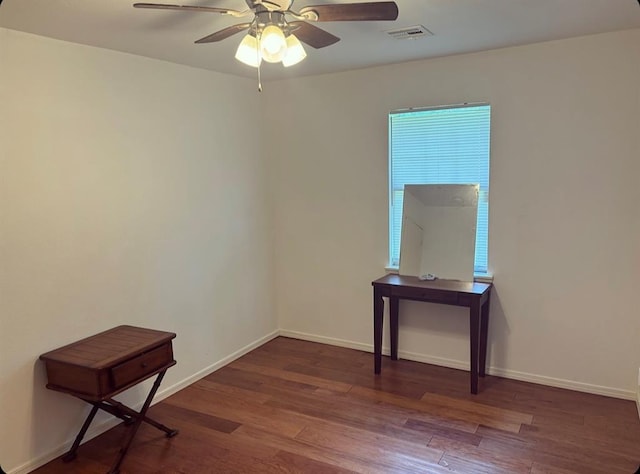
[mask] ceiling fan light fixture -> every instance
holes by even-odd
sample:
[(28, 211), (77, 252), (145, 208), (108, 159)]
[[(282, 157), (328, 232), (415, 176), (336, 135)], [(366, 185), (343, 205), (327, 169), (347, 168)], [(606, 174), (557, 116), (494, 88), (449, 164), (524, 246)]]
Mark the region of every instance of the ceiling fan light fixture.
[(301, 43), (298, 39), (294, 34), (290, 34), (286, 39), (286, 43), (287, 47), (286, 53), (282, 61), (284, 67), (288, 67), (297, 64), (303, 60), (307, 55)]
[(258, 42), (256, 37), (248, 33), (243, 39), (239, 45), (236, 52), (235, 57), (237, 60), (249, 66), (257, 68), (260, 65), (262, 58), (258, 50)]
[(276, 63), (282, 61), (286, 54), (287, 50), (287, 42), (281, 28), (274, 24), (268, 24), (262, 31), (260, 38), (260, 50), (262, 58), (266, 61), (272, 63)]

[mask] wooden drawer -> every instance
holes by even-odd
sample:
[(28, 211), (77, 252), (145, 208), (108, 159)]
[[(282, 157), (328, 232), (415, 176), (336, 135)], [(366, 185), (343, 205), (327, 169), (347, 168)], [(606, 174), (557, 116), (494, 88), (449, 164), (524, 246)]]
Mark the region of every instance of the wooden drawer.
[(458, 294), (455, 292), (447, 291), (435, 288), (405, 287), (392, 287), (392, 296), (408, 299), (415, 299), (415, 300), (454, 305), (458, 304)]
[(171, 343), (167, 343), (159, 347), (150, 350), (116, 366), (111, 369), (111, 375), (113, 382), (113, 388), (118, 389), (131, 383), (144, 378), (149, 374), (173, 362), (173, 357)]
[(48, 380), (47, 388), (71, 394), (87, 400), (104, 400), (175, 364), (173, 359), (172, 340), (176, 337), (174, 333), (126, 325), (122, 325), (72, 343), (41, 355), (40, 359), (45, 362)]

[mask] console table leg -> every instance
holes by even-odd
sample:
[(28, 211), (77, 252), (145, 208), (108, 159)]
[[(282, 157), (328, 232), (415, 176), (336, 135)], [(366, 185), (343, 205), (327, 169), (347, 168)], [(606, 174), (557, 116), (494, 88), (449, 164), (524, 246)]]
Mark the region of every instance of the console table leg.
[(133, 425), (129, 429), (119, 453), (111, 469), (108, 474), (119, 474), (119, 468), (138, 430), (146, 415), (148, 409), (155, 394), (159, 387), (167, 369), (163, 369), (158, 375), (146, 399), (140, 412), (136, 415), (136, 419)]
[(480, 334), (479, 365), (479, 376), (484, 377), (486, 373), (487, 342), (488, 338), (488, 326), (489, 322), (490, 300), (490, 294), (488, 294), (487, 298), (481, 309)]
[(98, 404), (92, 404), (93, 406), (74, 442), (71, 448), (62, 458), (63, 462), (69, 462), (76, 458), (77, 450), (81, 442), (97, 412), (99, 408)]
[(384, 301), (381, 295), (374, 289), (373, 306), (374, 304), (374, 374), (381, 374), (382, 344), (383, 320), (384, 306)]
[(478, 369), (480, 330), (480, 306), (478, 301), (473, 301), (470, 307), (470, 367), (471, 389), (472, 394), (478, 394)]
[(398, 344), (399, 314), (399, 299), (396, 297), (389, 297), (390, 328), (390, 355), (392, 360), (398, 360)]

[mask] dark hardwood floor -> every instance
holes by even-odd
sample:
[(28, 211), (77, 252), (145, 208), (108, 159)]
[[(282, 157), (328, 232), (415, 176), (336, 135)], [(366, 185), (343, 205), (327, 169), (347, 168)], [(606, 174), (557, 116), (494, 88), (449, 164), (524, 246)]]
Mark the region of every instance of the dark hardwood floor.
[[(151, 416), (181, 432), (176, 438), (166, 439), (163, 433), (143, 423), (120, 472), (134, 474), (161, 473), (434, 473), (633, 474), (640, 463), (640, 425), (635, 403), (489, 376), (482, 380), (478, 396), (469, 394), (469, 373), (415, 362), (383, 360), (382, 376), (373, 376), (373, 354), (279, 337), (150, 408)], [(81, 446), (76, 460), (65, 465), (59, 458), (34, 472), (41, 474), (106, 473), (114, 458), (125, 428), (121, 425)]]

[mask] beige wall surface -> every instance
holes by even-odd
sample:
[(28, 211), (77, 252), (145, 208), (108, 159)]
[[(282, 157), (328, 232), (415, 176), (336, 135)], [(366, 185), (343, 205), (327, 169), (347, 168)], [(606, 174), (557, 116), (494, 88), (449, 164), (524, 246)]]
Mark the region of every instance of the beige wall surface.
[[(487, 101), (492, 107), (489, 261), (495, 284), (491, 309), (489, 363), (491, 373), (633, 399), (640, 356), (640, 316), (636, 299), (640, 285), (640, 139), (640, 29), (492, 51), (278, 82), (268, 85), (267, 109), (276, 107), (286, 119), (286, 135), (281, 124), (271, 130), (271, 178), (275, 193), (276, 309), (284, 334), (370, 350), (373, 342), (371, 280), (383, 275), (388, 261), (388, 161), (387, 113), (393, 109)], [(463, 308), (401, 302), (400, 352), (403, 357), (457, 367), (468, 367), (468, 319)]]
[[(168, 371), (160, 391), (170, 388), (277, 330), (277, 323), (272, 309), (270, 219), (257, 110), (260, 106), (253, 82), (167, 63), (0, 29), (0, 306), (0, 463), (5, 470), (23, 472), (56, 451), (76, 433), (86, 413), (85, 403), (45, 389), (45, 378), (39, 354), (121, 323), (177, 332), (174, 349), (178, 365)], [(149, 385), (128, 391), (123, 398), (133, 404), (141, 403)]]

